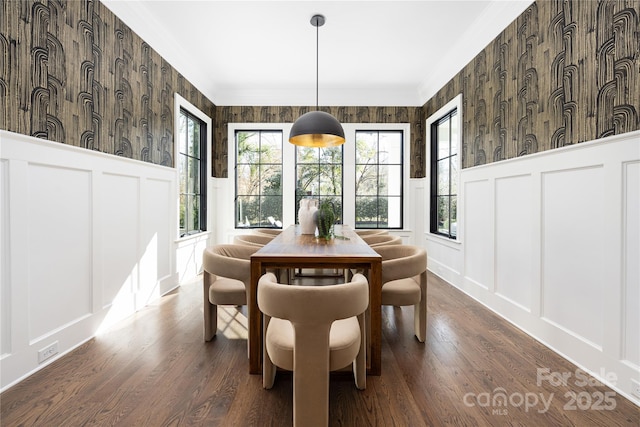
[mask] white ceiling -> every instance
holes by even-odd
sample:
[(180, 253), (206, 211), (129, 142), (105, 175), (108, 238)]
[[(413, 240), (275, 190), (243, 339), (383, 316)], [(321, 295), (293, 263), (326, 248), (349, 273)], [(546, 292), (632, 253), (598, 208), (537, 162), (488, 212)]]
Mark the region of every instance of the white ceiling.
[(325, 15), (327, 23), (319, 28), (319, 105), (421, 106), (444, 85), (528, 6), (533, 0), (326, 1), (100, 0), (216, 105), (314, 105), (316, 101), (316, 28), (310, 24), (311, 17), (317, 13)]

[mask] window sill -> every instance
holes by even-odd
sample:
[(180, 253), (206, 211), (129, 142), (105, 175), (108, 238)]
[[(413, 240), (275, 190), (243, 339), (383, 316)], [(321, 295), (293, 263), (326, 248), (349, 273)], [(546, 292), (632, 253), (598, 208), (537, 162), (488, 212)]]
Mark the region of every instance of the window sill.
[(196, 233), (184, 236), (179, 238), (175, 240), (175, 243), (179, 243), (177, 244), (183, 243), (190, 242), (194, 240), (201, 240), (205, 239), (208, 240), (211, 234), (211, 231), (204, 231), (202, 232)]
[(425, 232), (425, 237), (427, 241), (432, 241), (457, 250), (460, 250), (462, 243), (460, 240), (455, 240), (442, 236), (428, 232)]

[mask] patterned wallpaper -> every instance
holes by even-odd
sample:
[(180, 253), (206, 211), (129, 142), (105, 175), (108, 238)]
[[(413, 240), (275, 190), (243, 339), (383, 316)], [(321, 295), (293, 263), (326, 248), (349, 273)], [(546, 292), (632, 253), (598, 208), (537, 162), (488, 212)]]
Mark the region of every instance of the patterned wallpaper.
[[(341, 123), (410, 123), (411, 140), (410, 145), (411, 158), (410, 177), (422, 177), (425, 173), (424, 169), (425, 149), (424, 140), (422, 108), (418, 107), (319, 107), (320, 110), (330, 113)], [(265, 106), (234, 106), (232, 107), (217, 107), (216, 112), (214, 141), (216, 141), (213, 156), (214, 176), (227, 177), (227, 148), (228, 144), (227, 129), (227, 123), (292, 123), (301, 115), (316, 108), (315, 107)]]
[[(411, 177), (426, 176), (423, 120), (459, 93), (463, 92), (463, 168), (483, 164), (640, 129), (640, 0), (537, 0), (422, 107), (323, 107), (343, 123), (366, 122), (391, 123), (408, 121), (411, 125)], [(173, 93), (177, 92), (214, 119), (213, 176), (227, 177), (227, 122), (290, 122), (313, 107), (217, 107), (97, 0), (0, 0), (0, 97), (2, 101), (0, 128), (98, 151), (169, 166), (173, 166)]]
[(423, 106), (425, 119), (459, 93), (463, 93), (463, 167), (485, 164), (639, 129), (640, 87), (640, 0), (537, 0), (443, 88)]
[(156, 52), (101, 3), (96, 0), (22, 0), (18, 1), (0, 0), (0, 94), (3, 106), (0, 116), (0, 128), (49, 140), (162, 165), (173, 166), (173, 129), (174, 91), (178, 93), (212, 118), (216, 107)]

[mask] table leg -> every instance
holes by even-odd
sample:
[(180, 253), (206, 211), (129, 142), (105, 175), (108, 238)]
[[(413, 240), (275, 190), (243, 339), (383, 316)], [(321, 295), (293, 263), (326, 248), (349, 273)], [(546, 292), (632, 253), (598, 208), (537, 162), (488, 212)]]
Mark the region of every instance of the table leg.
[(381, 268), (381, 261), (376, 261), (371, 263), (370, 276), (370, 319), (371, 339), (370, 343), (371, 361), (371, 365), (369, 374), (378, 376), (381, 375), (381, 289), (382, 285)]
[(261, 262), (252, 260), (251, 263), (251, 284), (248, 299), (248, 314), (249, 318), (248, 327), (248, 338), (250, 369), (250, 374), (262, 374), (261, 366), (262, 344), (262, 317), (257, 302), (257, 287), (261, 274), (262, 267)]

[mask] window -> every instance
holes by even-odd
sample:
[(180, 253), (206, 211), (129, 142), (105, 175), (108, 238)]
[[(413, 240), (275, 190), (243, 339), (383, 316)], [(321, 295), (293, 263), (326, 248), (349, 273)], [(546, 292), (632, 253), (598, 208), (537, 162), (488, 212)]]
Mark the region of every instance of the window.
[(254, 228), (267, 227), (282, 228), (283, 208), (282, 199), (282, 154), (283, 134), (282, 130), (264, 130), (246, 131), (235, 131), (236, 163), (236, 181), (235, 220), (236, 228)]
[(459, 150), (459, 130), (457, 112), (457, 107), (431, 124), (431, 201), (430, 232), (453, 239), (457, 238), (457, 206)]
[(179, 117), (177, 162), (179, 175), (179, 197), (180, 201), (179, 214), (180, 237), (201, 232), (206, 230), (206, 154), (207, 126), (203, 121), (181, 108)]
[[(298, 222), (297, 217), (301, 198), (308, 197), (321, 200), (329, 200), (334, 204), (339, 223), (346, 224), (353, 228), (400, 228), (406, 225), (407, 206), (408, 200), (403, 194), (409, 181), (408, 165), (408, 141), (410, 123), (369, 123), (365, 124), (343, 123), (347, 142), (341, 146), (326, 148), (297, 147), (287, 141), (292, 123), (228, 123), (228, 155), (229, 179), (215, 181), (224, 185), (225, 203), (234, 204), (234, 209), (216, 210), (216, 225), (226, 229), (242, 229), (252, 227), (287, 227)], [(363, 178), (375, 177), (375, 183), (370, 187), (356, 183), (356, 165), (357, 161), (368, 173)], [(356, 191), (363, 201), (367, 198), (374, 200), (367, 206), (375, 211), (356, 216)], [(360, 150), (356, 161), (356, 142), (360, 138), (366, 146), (374, 148)]]
[(356, 131), (355, 176), (355, 228), (403, 228), (403, 223), (403, 135), (403, 131)]
[[(300, 200), (304, 197), (310, 196), (323, 202), (330, 201), (334, 206), (334, 210), (338, 218), (338, 223), (342, 223), (343, 154), (342, 145), (338, 147), (322, 148), (296, 147), (296, 189), (295, 206), (299, 206)], [(297, 221), (297, 207), (294, 213)]]

